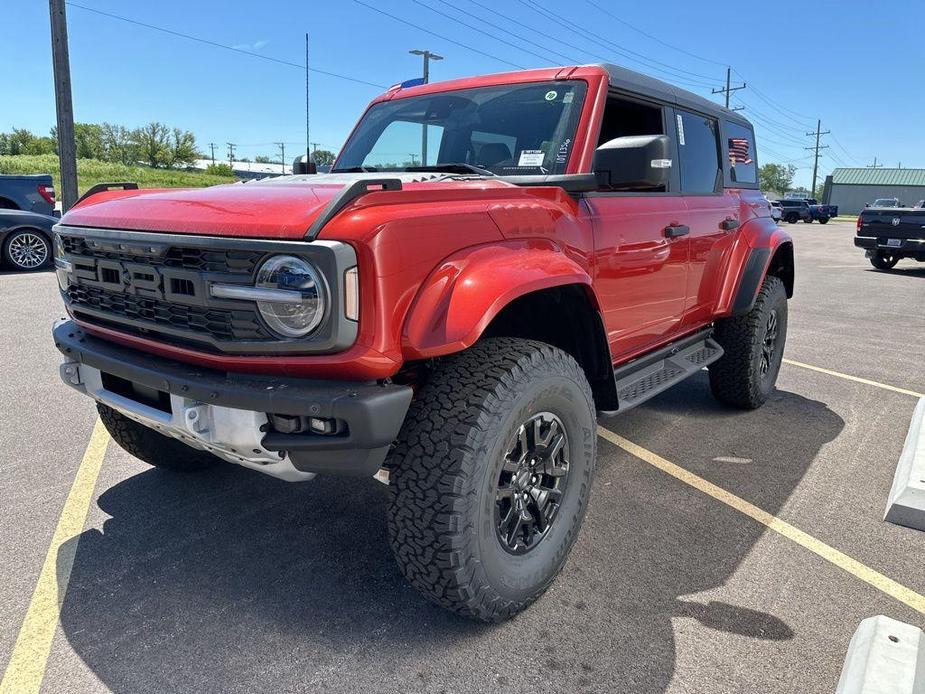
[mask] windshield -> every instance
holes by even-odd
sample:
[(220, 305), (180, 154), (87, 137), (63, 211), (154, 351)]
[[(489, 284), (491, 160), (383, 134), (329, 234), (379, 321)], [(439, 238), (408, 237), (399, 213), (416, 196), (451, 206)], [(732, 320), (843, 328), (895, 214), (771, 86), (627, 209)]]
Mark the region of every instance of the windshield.
[(532, 175), (559, 174), (565, 172), (586, 90), (586, 83), (579, 81), (548, 82), (477, 88), (445, 92), (378, 103), (370, 108), (343, 149), (334, 171), (401, 171), (446, 168), (451, 171), (501, 175)]

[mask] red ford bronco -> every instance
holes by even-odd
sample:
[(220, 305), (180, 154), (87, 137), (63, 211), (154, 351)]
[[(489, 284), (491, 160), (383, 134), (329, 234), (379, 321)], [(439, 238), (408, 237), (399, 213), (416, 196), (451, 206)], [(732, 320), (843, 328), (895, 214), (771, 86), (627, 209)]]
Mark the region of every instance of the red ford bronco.
[(150, 464), (178, 470), (200, 469), (222, 459), (293, 482), (322, 473), (376, 477), (389, 485), (388, 534), (396, 560), (410, 583), (439, 605), (486, 622), (508, 618), (537, 600), (563, 566), (588, 507), (596, 449), (596, 416), (622, 413), (708, 366), (712, 393), (729, 406), (755, 409), (772, 392), (781, 362), (794, 279), (792, 241), (776, 225), (758, 188), (753, 129), (744, 117), (669, 85), (614, 65), (533, 70), (389, 90), (368, 106), (328, 175), (307, 174), (197, 190), (140, 191), (122, 183), (84, 197), (55, 227), (56, 272), (70, 318), (53, 327), (64, 382), (95, 400), (103, 423), (122, 448)]

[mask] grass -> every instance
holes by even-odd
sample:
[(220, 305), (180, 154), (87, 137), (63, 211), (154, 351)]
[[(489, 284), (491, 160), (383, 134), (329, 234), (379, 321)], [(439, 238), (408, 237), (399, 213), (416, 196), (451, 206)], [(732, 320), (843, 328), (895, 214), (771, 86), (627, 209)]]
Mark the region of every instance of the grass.
[[(192, 171), (168, 169), (158, 169), (142, 166), (130, 166), (91, 159), (81, 159), (77, 162), (79, 195), (95, 184), (130, 181), (136, 182), (140, 188), (159, 188), (202, 187), (226, 183), (232, 183), (237, 180), (234, 176), (214, 175), (199, 171)], [(58, 157), (54, 155), (9, 155), (0, 157), (0, 174), (24, 174), (51, 173), (56, 189), (59, 195), (61, 190)]]

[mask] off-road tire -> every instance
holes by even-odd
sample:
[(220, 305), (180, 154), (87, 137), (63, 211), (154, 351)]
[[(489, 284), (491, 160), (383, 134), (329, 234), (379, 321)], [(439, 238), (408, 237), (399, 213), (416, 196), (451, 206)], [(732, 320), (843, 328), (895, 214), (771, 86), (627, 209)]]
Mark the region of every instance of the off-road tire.
[(899, 256), (895, 254), (885, 254), (881, 252), (877, 252), (869, 258), (870, 261), (873, 267), (879, 270), (890, 270), (895, 267), (899, 260)]
[(97, 403), (97, 409), (101, 420), (114, 441), (130, 454), (153, 466), (182, 472), (202, 470), (222, 461), (209, 453), (188, 446), (180, 441), (161, 434), (129, 418), (104, 404)]
[[(588, 505), (596, 448), (596, 420), (592, 393), (582, 368), (566, 353), (542, 342), (508, 338), (489, 338), (458, 354), (440, 360), (426, 383), (418, 390), (390, 459), (390, 494), (388, 525), (391, 548), (404, 577), (427, 598), (445, 608), (468, 617), (487, 622), (504, 621), (527, 607), (545, 591), (562, 567), (577, 536)], [(568, 479), (558, 511), (541, 542), (524, 554), (511, 554), (502, 545), (496, 525), (496, 492), (505, 452), (521, 424), (541, 412), (552, 412), (562, 420), (570, 452)]]
[[(773, 391), (780, 366), (786, 339), (787, 325), (787, 294), (782, 281), (776, 276), (767, 276), (763, 282), (753, 307), (747, 314), (727, 318), (717, 321), (713, 337), (724, 348), (724, 355), (708, 367), (712, 393), (720, 401), (731, 406), (746, 409), (754, 409), (762, 405)], [(762, 375), (763, 349), (770, 326), (770, 316), (774, 311), (777, 330), (773, 353), (767, 372)]]

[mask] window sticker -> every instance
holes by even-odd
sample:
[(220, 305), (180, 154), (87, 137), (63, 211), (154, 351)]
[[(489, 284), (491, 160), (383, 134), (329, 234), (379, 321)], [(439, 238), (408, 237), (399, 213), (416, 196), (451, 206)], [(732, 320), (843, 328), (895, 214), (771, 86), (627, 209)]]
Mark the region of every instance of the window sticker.
[(545, 99), (548, 101), (552, 101), (556, 99), (558, 95), (557, 91), (553, 90), (549, 90), (545, 95)]
[(567, 104), (572, 102), (573, 101), (574, 93), (570, 91), (563, 96), (563, 104)]
[(522, 150), (519, 155), (518, 166), (525, 167), (538, 167), (542, 166), (544, 159), (544, 152), (541, 150)]
[(685, 139), (683, 121), (681, 114), (677, 114), (676, 117), (677, 121), (678, 139), (680, 145), (685, 145)]
[(571, 138), (566, 138), (560, 145), (557, 151), (556, 158), (556, 164), (562, 164), (566, 163), (572, 142)]

